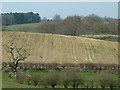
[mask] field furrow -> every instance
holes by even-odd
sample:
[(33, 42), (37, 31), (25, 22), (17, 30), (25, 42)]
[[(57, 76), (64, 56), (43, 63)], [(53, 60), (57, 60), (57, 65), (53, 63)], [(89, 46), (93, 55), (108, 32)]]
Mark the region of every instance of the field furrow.
[(8, 44), (8, 42), (12, 42), (17, 44), (18, 47), (22, 47), (23, 44), (23, 47), (29, 47), (30, 49), (30, 57), (25, 60), (25, 62), (40, 63), (61, 63), (59, 64), (68, 63), (113, 63), (118, 63), (118, 42), (100, 40), (87, 38), (68, 36), (62, 35), (48, 34), (36, 33), (20, 32), (16, 32), (4, 31), (2, 36), (3, 44), (3, 62), (7, 62), (10, 61), (8, 55), (9, 57), (9, 52), (7, 52), (4, 45)]

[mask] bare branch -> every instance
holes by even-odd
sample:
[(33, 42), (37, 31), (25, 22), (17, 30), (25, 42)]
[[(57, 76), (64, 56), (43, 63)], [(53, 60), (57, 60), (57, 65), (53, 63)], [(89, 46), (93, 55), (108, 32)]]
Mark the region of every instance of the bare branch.
[(13, 52), (15, 48), (13, 48), (11, 44), (10, 46), (8, 45), (3, 45), (7, 47), (6, 48), (8, 51), (8, 53), (9, 51), (12, 57), (12, 60), (15, 60), (15, 56), (14, 56)]
[(13, 68), (14, 68), (14, 65), (11, 65), (11, 63), (8, 63), (9, 66)]
[(10, 48), (10, 54), (12, 55), (12, 59), (15, 60), (15, 58), (13, 52), (14, 48)]
[(29, 53), (28, 55), (21, 58), (19, 59), (22, 60), (23, 60), (29, 57), (30, 55)]
[(18, 66), (20, 60), (23, 60), (29, 57), (30, 56), (29, 52), (23, 45), (20, 47), (17, 46), (17, 44), (11, 42), (7, 44), (6, 47), (11, 56), (10, 58), (12, 58), (12, 59), (11, 63), (9, 63), (7, 64), (15, 70), (12, 71), (16, 74)]

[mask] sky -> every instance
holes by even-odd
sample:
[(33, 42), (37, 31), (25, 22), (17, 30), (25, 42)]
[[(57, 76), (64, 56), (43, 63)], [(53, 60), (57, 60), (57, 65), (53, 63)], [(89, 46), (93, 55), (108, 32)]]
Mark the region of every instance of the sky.
[(101, 17), (106, 17), (104, 16), (115, 18), (119, 17), (118, 16), (118, 3), (116, 2), (2, 2), (2, 11), (3, 13), (8, 12), (32, 12), (30, 11), (37, 13), (41, 16), (41, 18), (45, 17), (51, 19), (55, 14), (59, 14), (62, 18), (65, 18), (67, 16), (77, 15), (82, 16), (86, 16), (90, 14), (95, 14)]

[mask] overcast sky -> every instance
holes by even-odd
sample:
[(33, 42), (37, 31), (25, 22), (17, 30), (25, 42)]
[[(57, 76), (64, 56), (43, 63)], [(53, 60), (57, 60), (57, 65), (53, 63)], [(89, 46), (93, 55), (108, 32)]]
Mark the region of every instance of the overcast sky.
[(85, 16), (91, 14), (95, 14), (102, 17), (108, 16), (107, 17), (117, 18), (118, 16), (118, 3), (116, 2), (3, 2), (2, 5), (2, 11), (3, 13), (8, 12), (30, 12), (30, 11), (39, 13), (42, 18), (44, 17), (51, 18), (56, 14), (59, 14), (62, 18), (66, 18), (64, 17), (74, 15)]

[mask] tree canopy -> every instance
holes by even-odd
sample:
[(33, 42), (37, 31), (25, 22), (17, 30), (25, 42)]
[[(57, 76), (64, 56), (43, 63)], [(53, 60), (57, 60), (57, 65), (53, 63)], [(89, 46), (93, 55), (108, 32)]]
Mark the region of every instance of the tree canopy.
[(41, 21), (41, 19), (38, 13), (29, 12), (27, 13), (6, 13), (2, 14), (2, 25), (6, 25), (19, 24), (32, 23), (36, 23)]

